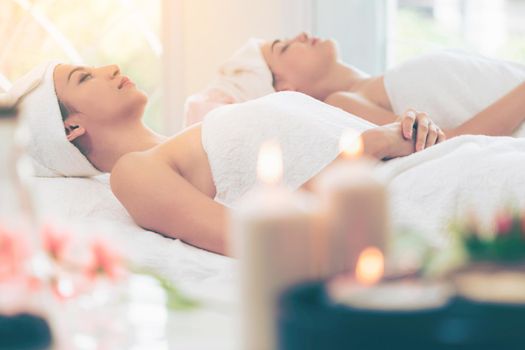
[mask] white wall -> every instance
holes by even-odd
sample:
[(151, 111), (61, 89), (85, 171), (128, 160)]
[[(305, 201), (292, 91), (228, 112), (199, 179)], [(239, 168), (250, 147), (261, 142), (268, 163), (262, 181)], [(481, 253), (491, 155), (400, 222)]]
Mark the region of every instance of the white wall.
[(387, 38), (390, 17), (389, 11), (395, 4), (396, 0), (316, 0), (313, 11), (314, 15), (313, 24), (315, 34), (322, 37), (333, 38), (339, 43), (339, 49), (342, 60), (355, 66), (371, 74), (378, 74), (384, 71), (388, 55)]

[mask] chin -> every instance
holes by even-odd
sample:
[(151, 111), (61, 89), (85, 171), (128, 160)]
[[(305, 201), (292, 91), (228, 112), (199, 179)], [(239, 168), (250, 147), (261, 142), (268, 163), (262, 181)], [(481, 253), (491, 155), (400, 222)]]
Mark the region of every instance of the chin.
[(137, 90), (137, 100), (139, 100), (139, 104), (141, 102), (145, 105), (146, 105), (148, 101), (148, 97), (146, 93), (141, 90)]
[(329, 56), (333, 61), (337, 61), (339, 57), (339, 47), (337, 42), (332, 39), (328, 39), (325, 41), (326, 45), (326, 50), (327, 56)]
[(144, 111), (148, 101), (148, 97), (143, 91), (137, 90), (133, 95), (127, 102), (123, 107), (124, 107), (119, 114), (128, 118), (136, 119), (137, 118), (142, 118)]

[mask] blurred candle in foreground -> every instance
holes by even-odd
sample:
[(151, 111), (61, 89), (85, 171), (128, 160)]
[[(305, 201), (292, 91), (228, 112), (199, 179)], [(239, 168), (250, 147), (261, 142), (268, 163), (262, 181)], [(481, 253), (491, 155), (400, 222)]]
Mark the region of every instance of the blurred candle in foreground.
[(382, 277), (384, 273), (384, 258), (382, 252), (378, 249), (374, 247), (368, 247), (360, 253), (356, 268), (356, 280), (360, 283), (366, 285), (372, 285), (378, 282)]
[(354, 271), (359, 254), (368, 246), (375, 246), (383, 251), (389, 228), (389, 215), (386, 190), (384, 186), (374, 175), (374, 168), (377, 162), (363, 155), (364, 147), (362, 137), (353, 130), (345, 130), (342, 135), (340, 143), (340, 156), (334, 163), (327, 167), (314, 184), (314, 187), (321, 197), (325, 214), (325, 223), (327, 232), (325, 249), (326, 263), (324, 270), (324, 275), (331, 276), (344, 271)]
[(438, 281), (431, 282), (418, 279), (401, 279), (393, 281), (382, 281), (384, 272), (384, 254), (376, 247), (371, 246), (364, 249), (359, 256), (354, 275), (352, 272), (340, 274), (327, 283), (327, 292), (332, 302), (358, 309), (388, 312), (399, 312), (418, 311), (428, 309), (437, 309), (442, 307), (449, 301), (452, 291), (448, 284)]
[(241, 307), (242, 349), (261, 350), (276, 349), (276, 325), (277, 299), (280, 293), (289, 286), (314, 278), (315, 270), (312, 257), (317, 211), (313, 197), (301, 192), (291, 192), (282, 184), (283, 162), (280, 147), (276, 142), (270, 141), (261, 146), (258, 161), (258, 185), (244, 196), (232, 213), (230, 225), (233, 253), (239, 260)]

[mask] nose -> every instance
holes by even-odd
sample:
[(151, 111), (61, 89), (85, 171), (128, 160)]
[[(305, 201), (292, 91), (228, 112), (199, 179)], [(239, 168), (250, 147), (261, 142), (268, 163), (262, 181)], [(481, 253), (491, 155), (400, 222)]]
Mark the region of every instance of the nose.
[(309, 38), (309, 34), (307, 32), (303, 32), (301, 33), (294, 38), (294, 40), (298, 41), (303, 42), (307, 41)]
[(103, 75), (110, 79), (112, 79), (116, 77), (120, 74), (120, 67), (117, 65), (109, 65), (100, 68), (102, 72)]

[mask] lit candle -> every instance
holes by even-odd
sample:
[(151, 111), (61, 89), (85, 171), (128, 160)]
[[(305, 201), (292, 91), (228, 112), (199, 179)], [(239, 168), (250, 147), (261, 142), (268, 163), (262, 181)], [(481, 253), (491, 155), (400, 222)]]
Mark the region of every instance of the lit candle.
[(451, 295), (451, 289), (447, 284), (436, 282), (424, 282), (420, 280), (410, 279), (395, 281), (381, 281), (384, 271), (384, 255), (377, 247), (367, 247), (360, 253), (354, 277), (349, 273), (339, 275), (330, 281), (327, 286), (328, 294), (333, 302), (359, 309), (382, 311), (405, 311), (440, 308), (447, 303)]
[(315, 268), (312, 257), (314, 246), (315, 224), (318, 216), (315, 203), (311, 195), (300, 192), (292, 193), (281, 184), (283, 169), (280, 146), (274, 142), (266, 142), (261, 148), (258, 161), (258, 186), (244, 196), (239, 203), (238, 209), (232, 212), (231, 221), (233, 252), (239, 259), (241, 307), (242, 349), (276, 349), (276, 303), (279, 295), (286, 287), (314, 278)]
[(359, 135), (351, 130), (343, 132), (340, 143), (341, 156), (335, 162), (325, 169), (313, 185), (316, 191), (320, 194), (325, 212), (325, 223), (327, 232), (325, 252), (326, 260), (323, 274), (330, 276), (346, 271), (354, 271), (359, 253), (367, 246), (375, 246), (383, 250), (389, 229), (389, 223), (386, 188), (374, 175), (375, 160), (363, 156), (363, 141)]

